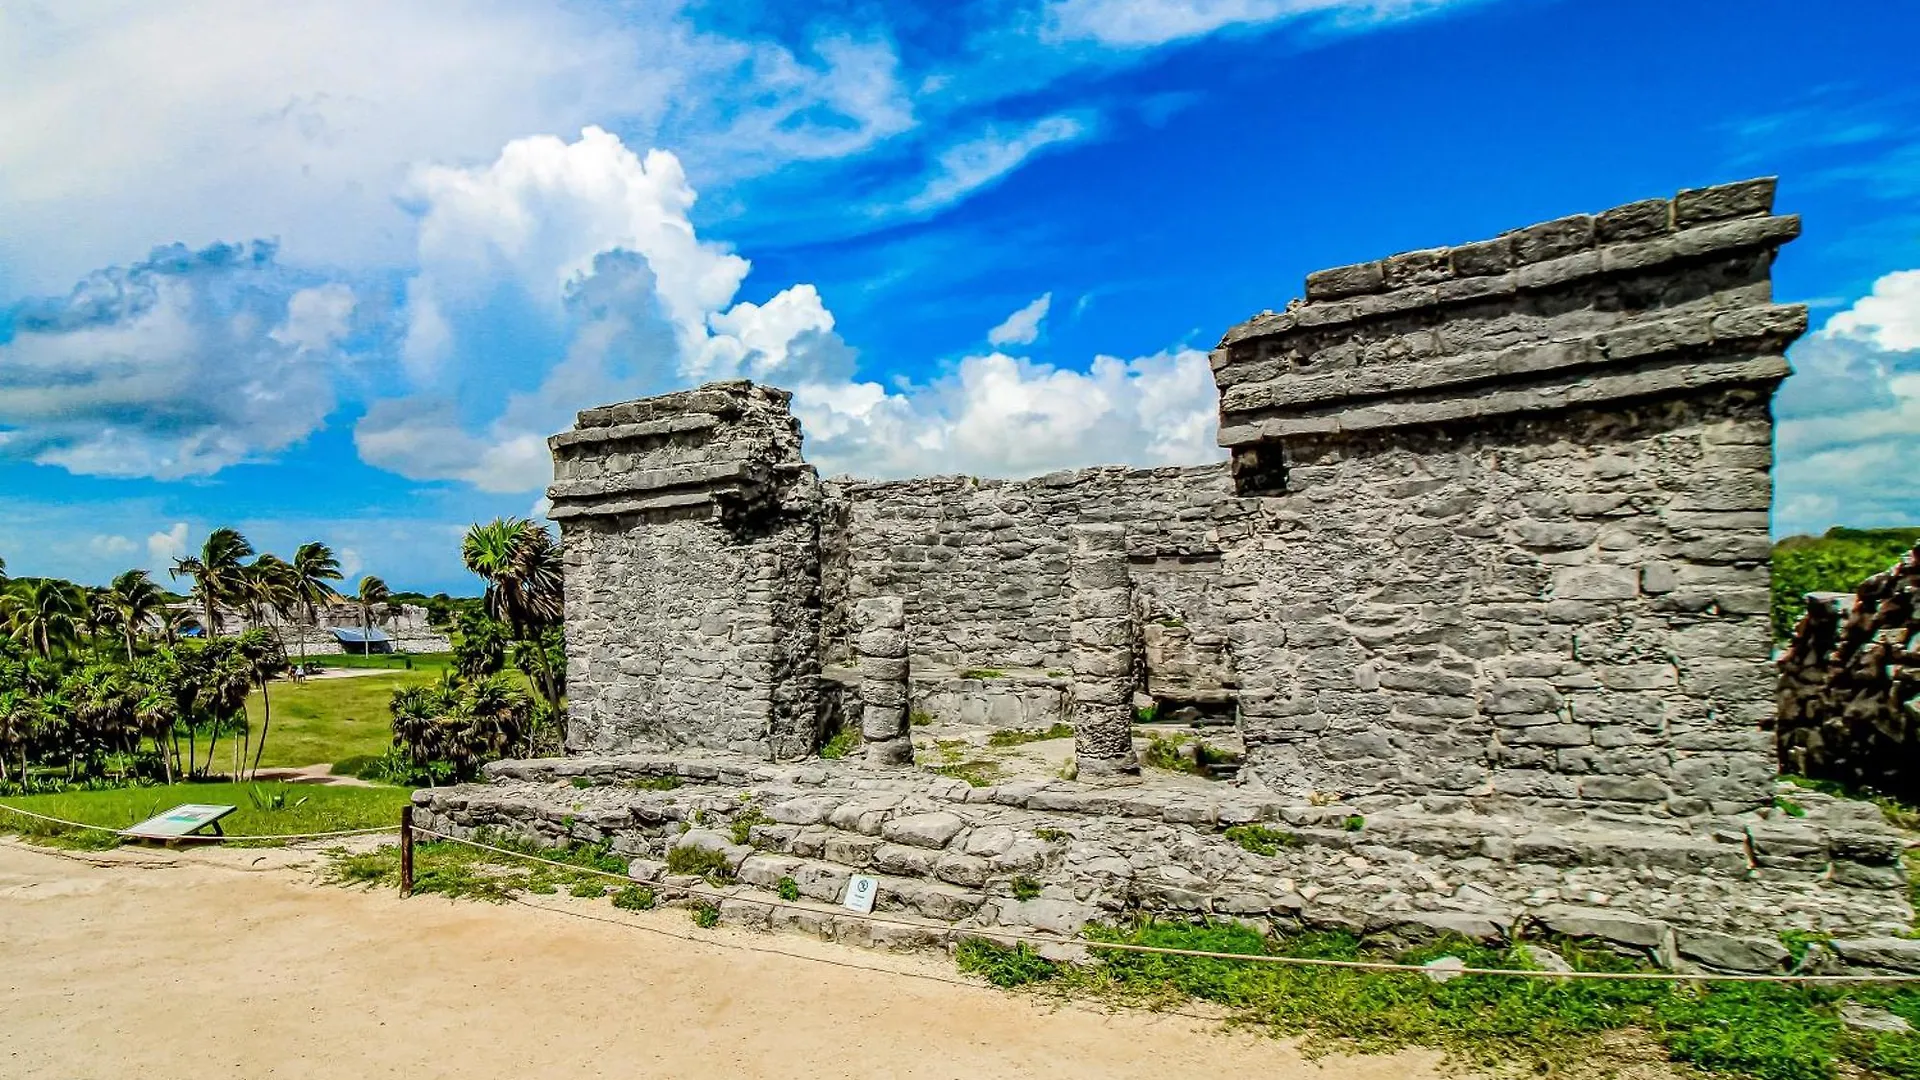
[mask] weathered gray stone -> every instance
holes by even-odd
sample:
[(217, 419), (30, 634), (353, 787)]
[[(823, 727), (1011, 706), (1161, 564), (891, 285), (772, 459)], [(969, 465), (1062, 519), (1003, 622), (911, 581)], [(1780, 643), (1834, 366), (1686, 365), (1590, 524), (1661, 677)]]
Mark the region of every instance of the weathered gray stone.
[(942, 848), (965, 827), (965, 821), (956, 814), (942, 811), (899, 817), (887, 822), (881, 830), (881, 835), (889, 841), (922, 848)]
[(1914, 1029), (1904, 1017), (1884, 1009), (1853, 1002), (1845, 1002), (1840, 1005), (1839, 1015), (1843, 1024), (1850, 1029), (1869, 1033), (1902, 1034), (1911, 1033)]
[(1538, 920), (1548, 931), (1576, 938), (1598, 938), (1619, 944), (1653, 949), (1661, 946), (1670, 929), (1664, 921), (1644, 917), (1627, 912), (1608, 909), (1568, 906), (1547, 908), (1536, 915)]
[(1785, 969), (1791, 958), (1789, 951), (1777, 940), (1700, 931), (1689, 931), (1678, 934), (1678, 951), (1682, 956), (1720, 970), (1761, 973)]
[(1866, 967), (1888, 969), (1903, 972), (1920, 973), (1920, 940), (1887, 936), (1856, 938), (1834, 938), (1826, 944), (1848, 964)]

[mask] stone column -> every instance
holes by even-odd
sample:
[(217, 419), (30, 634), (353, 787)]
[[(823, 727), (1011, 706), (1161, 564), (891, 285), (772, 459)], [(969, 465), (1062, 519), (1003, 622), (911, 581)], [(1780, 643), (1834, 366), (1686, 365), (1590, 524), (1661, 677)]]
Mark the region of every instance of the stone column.
[(862, 703), (861, 726), (867, 764), (893, 766), (910, 764), (913, 760), (909, 714), (908, 652), (903, 599), (895, 595), (860, 599), (854, 607), (856, 657)]
[(1071, 648), (1073, 677), (1073, 719), (1078, 773), (1086, 777), (1138, 772), (1139, 766), (1131, 744), (1134, 679), (1133, 630), (1131, 623), (1131, 596), (1124, 526), (1105, 524), (1070, 527)]

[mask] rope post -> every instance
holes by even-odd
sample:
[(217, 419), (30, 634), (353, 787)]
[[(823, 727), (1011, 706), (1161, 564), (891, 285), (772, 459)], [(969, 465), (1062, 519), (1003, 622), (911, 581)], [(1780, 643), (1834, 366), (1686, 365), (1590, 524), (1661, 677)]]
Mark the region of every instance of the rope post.
[(410, 802), (402, 807), (400, 825), (400, 893), (402, 898), (407, 898), (412, 894), (414, 883), (414, 831), (413, 822), (414, 806)]

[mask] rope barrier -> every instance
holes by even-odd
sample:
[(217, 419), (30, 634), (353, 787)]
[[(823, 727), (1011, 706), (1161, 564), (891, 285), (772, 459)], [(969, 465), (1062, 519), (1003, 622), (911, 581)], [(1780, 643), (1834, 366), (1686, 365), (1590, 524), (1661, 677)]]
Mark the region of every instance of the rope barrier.
[[(380, 826), (367, 828), (298, 834), (198, 836), (178, 838), (221, 842), (250, 842), (324, 839), (395, 832), (399, 826)], [(124, 830), (111, 827), (69, 820), (42, 814), (0, 802), (0, 809), (26, 817), (73, 828), (124, 835)]]
[[(1090, 949), (1194, 958), (1270, 963), (1281, 965), (1424, 974), (1505, 976), (1526, 978), (1713, 983), (1920, 983), (1920, 975), (1848, 974), (1740, 974), (1567, 971), (1467, 967), (1436, 969), (1420, 964), (1218, 952), (1081, 939), (1062, 939), (998, 929), (950, 927), (946, 932), (965, 937), (1048, 945), (1077, 944)], [(742, 897), (688, 886), (650, 886), (658, 893), (715, 901), (730, 899), (771, 909), (802, 910), (872, 923), (924, 930), (939, 929), (926, 923), (847, 911), (822, 912), (817, 908), (787, 901)], [(599, 875), (631, 885), (646, 885), (623, 874), (552, 860), (415, 825), (414, 833), (570, 871)]]

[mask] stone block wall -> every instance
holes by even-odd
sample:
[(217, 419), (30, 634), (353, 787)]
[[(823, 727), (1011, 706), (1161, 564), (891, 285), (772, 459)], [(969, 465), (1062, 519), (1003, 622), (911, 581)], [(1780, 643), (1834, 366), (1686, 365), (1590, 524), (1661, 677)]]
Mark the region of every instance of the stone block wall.
[(1276, 790), (1518, 797), (1678, 812), (1729, 811), (1766, 802), (1773, 763), (1763, 725), (1773, 709), (1767, 621), (1772, 388), (1789, 372), (1782, 351), (1806, 327), (1803, 307), (1771, 303), (1769, 272), (1775, 249), (1798, 233), (1797, 218), (1771, 216), (1772, 181), (1754, 181), (1548, 222), (1479, 243), (1414, 252), (1309, 276), (1306, 300), (1233, 328), (1212, 356), (1236, 489), (1259, 504), (1248, 536), (1223, 542), (1224, 582), (1250, 771)]
[(738, 382), (582, 413), (578, 428), (556, 438), (555, 516), (566, 531), (574, 747), (613, 750), (649, 740), (785, 756), (817, 745), (820, 665), (855, 661), (855, 606), (878, 596), (902, 598), (915, 709), (996, 669), (1057, 700), (1052, 683), (1077, 676), (1072, 530), (1117, 525), (1124, 537), (1136, 688), (1215, 705), (1242, 729), (1250, 777), (1281, 793), (1541, 801), (1632, 812), (1721, 813), (1767, 801), (1773, 688), (1767, 628), (1772, 389), (1788, 371), (1782, 351), (1805, 327), (1805, 309), (1771, 302), (1770, 263), (1799, 222), (1771, 213), (1773, 182), (1765, 180), (1697, 190), (1309, 276), (1305, 299), (1232, 328), (1213, 354), (1227, 464), (1186, 468), (1093, 468), (1025, 480), (814, 481), (783, 393)]
[(896, 594), (907, 601), (915, 665), (992, 669), (1068, 669), (1070, 662), (1069, 527), (1083, 523), (1123, 523), (1137, 594), (1151, 617), (1206, 621), (1219, 565), (1218, 524), (1247, 512), (1233, 493), (1225, 465), (1143, 470), (1108, 466), (1058, 473), (1027, 480), (988, 480), (955, 476), (893, 482), (829, 481), (824, 545), (825, 648), (831, 660), (845, 658), (849, 605), (867, 596)]
[(816, 476), (801, 460), (799, 431), (783, 391), (736, 382), (581, 412), (575, 428), (550, 440), (557, 464), (550, 516), (561, 525), (565, 566), (569, 696), (568, 749), (579, 752), (698, 746), (779, 760), (808, 754), (819, 744), (819, 494)]

